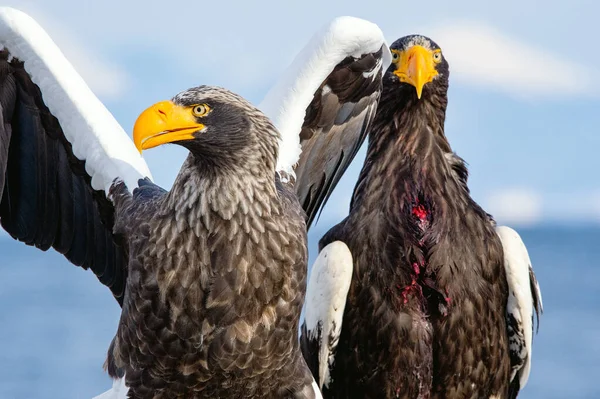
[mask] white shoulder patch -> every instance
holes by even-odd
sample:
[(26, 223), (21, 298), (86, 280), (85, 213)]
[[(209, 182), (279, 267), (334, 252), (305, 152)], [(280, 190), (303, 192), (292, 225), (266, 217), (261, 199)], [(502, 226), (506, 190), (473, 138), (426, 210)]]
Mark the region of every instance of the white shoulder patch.
[(93, 398), (94, 399), (127, 399), (128, 388), (125, 384), (125, 377), (113, 380), (113, 387), (109, 390)]
[(347, 245), (340, 241), (335, 241), (326, 246), (320, 253), (313, 266), (307, 290), (305, 321), (309, 339), (318, 341), (318, 353), (319, 377), (317, 382), (319, 387), (328, 386), (330, 379), (330, 371), (335, 359), (335, 352), (339, 339), (348, 291), (351, 283), (353, 271), (353, 262), (352, 255)]
[(282, 140), (280, 144), (277, 170), (293, 175), (293, 166), (297, 163), (301, 150), (299, 137), (306, 113), (306, 109), (310, 104), (316, 91), (338, 64), (348, 56), (357, 58), (365, 54), (377, 52), (384, 44), (383, 68), (387, 68), (391, 61), (391, 57), (382, 32), (376, 24), (362, 19), (351, 17), (338, 17), (326, 26), (316, 33), (283, 74), (277, 83), (266, 95), (259, 107), (272, 121), (281, 133)]
[(313, 377), (312, 387), (314, 391), (315, 397), (315, 399), (323, 399), (322, 394), (319, 388), (319, 387)]
[(25, 13), (9, 7), (0, 7), (0, 45), (21, 61), (32, 80), (40, 89), (45, 103), (54, 116), (58, 119), (67, 139), (72, 145), (74, 154), (78, 159), (86, 161), (86, 171), (92, 178), (91, 182), (94, 189), (107, 192), (115, 178), (121, 178), (131, 190), (136, 187), (138, 179), (151, 176), (147, 165), (136, 149), (132, 141), (112, 115), (94, 94), (49, 36), (37, 22)]
[(496, 231), (503, 245), (505, 269), (509, 290), (509, 296), (507, 306), (507, 320), (509, 343), (509, 349), (511, 353), (512, 372), (511, 381), (518, 375), (521, 389), (526, 385), (530, 371), (532, 350), (533, 322), (534, 302), (542, 296), (537, 292), (532, 292), (532, 286), (538, 286), (530, 279), (531, 262), (526, 248), (518, 233), (509, 227), (499, 226)]

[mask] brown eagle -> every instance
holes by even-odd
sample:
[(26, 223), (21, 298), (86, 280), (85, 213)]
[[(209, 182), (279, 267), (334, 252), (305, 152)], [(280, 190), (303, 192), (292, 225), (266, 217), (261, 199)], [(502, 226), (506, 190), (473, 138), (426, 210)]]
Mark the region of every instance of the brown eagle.
[(425, 36), (413, 35), (396, 40), (391, 47), (393, 61), (384, 76), (382, 94), (369, 135), (367, 155), (353, 194), (348, 217), (326, 233), (320, 242), (320, 253), (312, 269), (307, 293), (305, 322), (302, 327), (301, 345), (305, 357), (325, 398), (472, 398), (514, 398), (527, 381), (531, 360), (533, 309), (541, 311), (541, 295), (525, 247), (517, 233), (507, 227), (496, 227), (492, 218), (471, 198), (467, 184), (468, 173), (464, 161), (454, 154), (444, 132), (449, 73), (449, 65), (439, 46)]

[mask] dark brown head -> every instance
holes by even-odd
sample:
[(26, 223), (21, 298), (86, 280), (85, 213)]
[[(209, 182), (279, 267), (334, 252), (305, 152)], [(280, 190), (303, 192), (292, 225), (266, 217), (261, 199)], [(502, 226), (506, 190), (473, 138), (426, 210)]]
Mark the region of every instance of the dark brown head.
[(384, 76), (384, 86), (396, 92), (396, 95), (412, 100), (417, 100), (434, 94), (446, 96), (448, 87), (449, 67), (440, 47), (430, 39), (421, 35), (410, 35), (396, 40), (390, 47), (392, 54), (392, 63)]
[(171, 100), (159, 102), (145, 110), (138, 118), (134, 126), (133, 136), (135, 144), (139, 151), (170, 143), (180, 145), (188, 149), (199, 162), (219, 168), (243, 167), (261, 163), (273, 168), (277, 158), (278, 138), (279, 134), (266, 116), (240, 96), (222, 88), (207, 86), (200, 86), (180, 93)]

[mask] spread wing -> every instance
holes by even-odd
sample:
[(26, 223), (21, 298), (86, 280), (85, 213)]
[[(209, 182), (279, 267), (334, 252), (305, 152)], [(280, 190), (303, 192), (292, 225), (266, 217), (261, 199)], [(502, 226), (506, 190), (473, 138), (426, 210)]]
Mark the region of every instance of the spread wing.
[(337, 183), (353, 159), (365, 139), (376, 110), (380, 95), (382, 74), (391, 62), (391, 56), (381, 30), (373, 23), (353, 17), (341, 17), (335, 19), (315, 35), (305, 48), (299, 53), (282, 78), (265, 97), (260, 107), (273, 121), (282, 135), (277, 171), (285, 177), (295, 177), (295, 187), (300, 203), (307, 214), (307, 223), (309, 227), (319, 211), (323, 207)]
[(136, 187), (138, 179), (150, 176), (147, 166), (122, 128), (89, 88), (42, 28), (31, 18), (18, 10), (2, 7), (0, 11), (0, 43), (3, 48), (0, 55), (0, 221), (3, 227), (13, 238), (44, 250), (52, 247), (74, 264), (93, 271), (102, 283), (110, 288), (117, 300), (121, 303), (127, 274), (125, 250), (121, 238), (112, 234), (114, 208), (106, 194), (115, 179), (121, 179), (131, 188)]
[(340, 241), (334, 241), (326, 246), (319, 254), (313, 266), (307, 290), (305, 305), (305, 320), (301, 328), (300, 342), (303, 355), (320, 389), (327, 387), (330, 382), (331, 371), (334, 366), (336, 349), (341, 331), (344, 311), (353, 271), (353, 262), (352, 255), (347, 245)]
[(535, 311), (539, 327), (539, 316), (543, 311), (541, 292), (533, 271), (527, 249), (517, 232), (507, 226), (498, 226), (496, 231), (502, 242), (504, 252), (505, 266), (509, 289), (509, 297), (507, 305), (507, 320), (510, 356), (512, 369), (509, 397), (516, 398), (518, 393), (526, 384), (529, 376), (531, 365), (533, 327)]

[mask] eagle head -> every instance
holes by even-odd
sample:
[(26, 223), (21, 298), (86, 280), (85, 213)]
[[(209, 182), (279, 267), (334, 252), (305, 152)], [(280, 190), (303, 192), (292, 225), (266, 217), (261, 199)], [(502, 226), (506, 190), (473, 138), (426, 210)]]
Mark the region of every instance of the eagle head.
[(420, 100), (424, 92), (442, 90), (447, 90), (449, 73), (448, 63), (445, 58), (440, 47), (430, 39), (421, 35), (409, 35), (401, 38), (397, 40), (389, 47), (392, 54), (392, 63), (386, 73), (386, 79), (396, 83), (406, 90), (411, 90), (415, 95)]
[(173, 99), (156, 103), (141, 113), (134, 125), (133, 134), (134, 143), (140, 152), (147, 149), (170, 143), (180, 145), (188, 149), (192, 154), (206, 163), (221, 167), (237, 165), (242, 166), (244, 160), (259, 160), (268, 164), (276, 162), (279, 133), (264, 114), (240, 96), (223, 88), (208, 86), (199, 86), (177, 94)]

